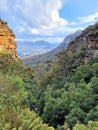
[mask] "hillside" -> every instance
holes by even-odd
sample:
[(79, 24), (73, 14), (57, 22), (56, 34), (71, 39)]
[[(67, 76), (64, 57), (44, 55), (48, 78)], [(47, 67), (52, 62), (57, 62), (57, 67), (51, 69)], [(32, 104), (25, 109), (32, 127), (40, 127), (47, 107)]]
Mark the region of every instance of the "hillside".
[(9, 28), (7, 24), (7, 23), (0, 19), (0, 130), (32, 130), (36, 129), (43, 130), (54, 130), (54, 128), (52, 127), (50, 127), (44, 123), (43, 123), (42, 119), (38, 116), (37, 115), (33, 110), (31, 111), (27, 104), (28, 100), (28, 96), (30, 95), (28, 91), (28, 83), (33, 86), (32, 87), (34, 90), (33, 84), (35, 83), (30, 83), (31, 81), (36, 83), (33, 78), (33, 70), (24, 66), (17, 56), (16, 49), (16, 45), (14, 41), (15, 36)]
[(75, 39), (75, 41), (70, 42), (70, 43), (67, 49), (72, 51), (73, 52), (77, 52), (77, 53), (81, 51), (81, 48), (83, 50), (84, 48), (84, 56), (85, 54), (84, 58), (84, 62), (86, 62), (93, 57), (98, 54), (98, 23), (95, 24), (88, 27), (88, 28), (84, 30), (80, 36)]
[[(41, 83), (42, 89), (43, 87), (42, 93), (40, 96), (40, 102), (36, 103), (36, 105), (39, 105), (41, 110), (37, 110), (37, 113), (39, 113), (44, 121), (55, 127), (57, 130), (62, 129), (62, 130), (70, 128), (72, 130), (87, 130), (91, 127), (92, 130), (98, 129), (98, 98), (98, 23), (94, 24), (94, 25), (90, 26), (83, 31), (82, 34), (73, 41), (69, 43), (67, 49), (63, 51), (58, 54), (58, 60), (54, 63), (53, 68), (50, 72), (46, 73), (38, 73), (40, 76), (42, 82)], [(93, 123), (96, 122), (96, 125)], [(48, 67), (50, 66), (48, 63)]]
[(67, 48), (68, 44), (73, 41), (75, 40), (75, 38), (79, 36), (82, 32), (82, 30), (78, 30), (72, 34), (69, 35), (65, 37), (65, 38), (62, 43), (59, 43), (61, 44), (52, 51), (56, 54), (62, 51)]
[(23, 58), (22, 59), (24, 63), (25, 64), (31, 66), (33, 66), (34, 68), (35, 64), (37, 64), (35, 65), (43, 63), (49, 60), (53, 60), (56, 59), (55, 55), (59, 53), (61, 51), (67, 48), (68, 44), (69, 43), (75, 39), (76, 37), (80, 35), (82, 31), (80, 30), (79, 30), (74, 33), (67, 36), (66, 37), (63, 41), (64, 42), (60, 43), (61, 44), (57, 47), (46, 53), (40, 55), (32, 56), (27, 57)]
[[(75, 40), (70, 42), (65, 50), (61, 51), (58, 55), (58, 60), (54, 62), (52, 68), (51, 67), (48, 60), (47, 65), (50, 68), (48, 72), (44, 70), (45, 71), (39, 71), (36, 75), (33, 69), (29, 67), (23, 65), (22, 61), (16, 56), (16, 52), (14, 38), (13, 36), (13, 44), (14, 46), (12, 50), (4, 45), (12, 45), (12, 41), (11, 44), (8, 39), (11, 35), (1, 35), (0, 37), (1, 48), (0, 53), (0, 130), (97, 130), (98, 128), (98, 23), (97, 23), (85, 29), (80, 36), (76, 37)], [(8, 26), (2, 26), (7, 24), (3, 21), (3, 25), (0, 26), (1, 30), (1, 34), (7, 29), (10, 30)], [(3, 43), (5, 38), (5, 44)]]

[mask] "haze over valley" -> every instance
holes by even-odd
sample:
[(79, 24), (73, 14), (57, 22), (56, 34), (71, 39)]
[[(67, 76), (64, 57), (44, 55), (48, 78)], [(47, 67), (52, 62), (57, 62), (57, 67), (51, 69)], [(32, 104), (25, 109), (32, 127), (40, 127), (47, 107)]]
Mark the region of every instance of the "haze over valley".
[(30, 56), (38, 55), (48, 52), (57, 47), (57, 43), (51, 43), (44, 41), (38, 41), (34, 42), (30, 41), (16, 41), (18, 55), (21, 59), (22, 58)]

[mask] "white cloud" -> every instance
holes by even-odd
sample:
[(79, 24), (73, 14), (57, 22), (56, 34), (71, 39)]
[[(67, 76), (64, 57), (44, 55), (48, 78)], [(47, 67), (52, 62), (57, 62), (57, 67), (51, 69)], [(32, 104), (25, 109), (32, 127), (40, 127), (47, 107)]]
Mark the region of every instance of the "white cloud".
[(8, 11), (8, 7), (7, 0), (0, 0), (0, 11), (4, 11), (4, 12)]
[[(15, 27), (14, 28), (15, 32), (18, 36), (23, 33), (23, 36), (25, 36), (31, 34), (30, 36), (36, 35), (39, 36), (46, 36), (53, 37), (57, 36), (59, 37), (64, 36), (70, 33), (72, 33), (78, 29), (79, 28), (73, 28), (71, 27), (77, 24), (74, 22), (70, 22), (60, 16), (59, 11), (62, 7), (63, 2), (65, 3), (69, 1), (70, 0), (29, 0), (31, 1), (25, 0), (4, 0), (2, 1), (0, 0), (2, 4), (2, 7), (0, 4), (2, 11), (7, 11), (8, 9), (8, 16), (10, 16), (8, 19), (10, 18), (10, 22), (14, 24)], [(25, 35), (24, 34), (25, 32)]]
[(55, 27), (67, 25), (68, 23), (67, 21), (59, 16), (59, 9), (61, 8), (62, 4), (61, 0), (42, 0), (44, 1), (38, 0), (30, 0), (30, 2), (27, 1), (29, 0), (22, 0), (16, 4), (16, 10), (18, 10), (22, 16), (26, 21), (28, 21), (29, 24), (35, 27), (41, 28), (43, 29), (47, 29), (51, 28), (50, 29)]
[(72, 26), (77, 25), (77, 23), (75, 22), (70, 22), (69, 24)]
[(61, 9), (62, 5), (62, 0), (30, 0), (30, 2), (27, 1), (29, 0), (17, 0), (17, 3), (16, 1), (14, 8), (13, 6), (16, 17), (17, 15), (19, 19), (18, 21), (21, 20), (19, 21), (23, 20), (26, 21), (28, 27), (26, 28), (30, 28), (27, 30), (31, 32), (30, 33), (34, 34), (49, 35), (49, 36), (54, 35), (55, 31), (55, 30), (59, 30), (58, 28), (60, 28), (60, 30), (65, 28), (65, 26), (68, 26), (68, 21), (63, 18), (61, 18), (59, 14), (59, 10)]
[(25, 28), (21, 27), (22, 26), (17, 26), (15, 29), (16, 31), (20, 33), (25, 31)]
[(77, 18), (80, 20), (80, 23), (86, 23), (95, 22), (98, 18), (98, 12), (95, 13), (87, 16)]
[(32, 34), (39, 34), (39, 30), (35, 28), (32, 28), (28, 27), (28, 29), (31, 33)]

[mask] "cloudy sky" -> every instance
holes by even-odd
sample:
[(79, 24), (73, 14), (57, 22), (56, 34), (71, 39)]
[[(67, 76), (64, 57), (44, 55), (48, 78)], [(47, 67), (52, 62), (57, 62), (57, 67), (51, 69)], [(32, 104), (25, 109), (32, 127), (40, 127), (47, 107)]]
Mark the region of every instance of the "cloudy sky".
[(0, 16), (3, 20), (7, 21), (8, 24), (15, 34), (17, 39), (24, 39), (28, 40), (35, 39), (40, 39), (42, 38), (46, 40), (52, 39), (56, 39), (58, 41), (63, 38), (68, 34), (73, 32), (78, 29), (82, 29), (86, 27), (91, 24), (95, 23), (98, 19), (98, 0), (0, 0)]

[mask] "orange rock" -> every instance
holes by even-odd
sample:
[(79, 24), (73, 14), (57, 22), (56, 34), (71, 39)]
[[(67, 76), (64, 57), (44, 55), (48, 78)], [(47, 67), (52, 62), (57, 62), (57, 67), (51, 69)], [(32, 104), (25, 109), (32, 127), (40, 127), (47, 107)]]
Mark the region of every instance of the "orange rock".
[(15, 41), (15, 36), (12, 31), (7, 25), (7, 23), (0, 19), (0, 51), (5, 50), (9, 52), (11, 53), (9, 54), (11, 54), (13, 58), (17, 58), (16, 46)]

